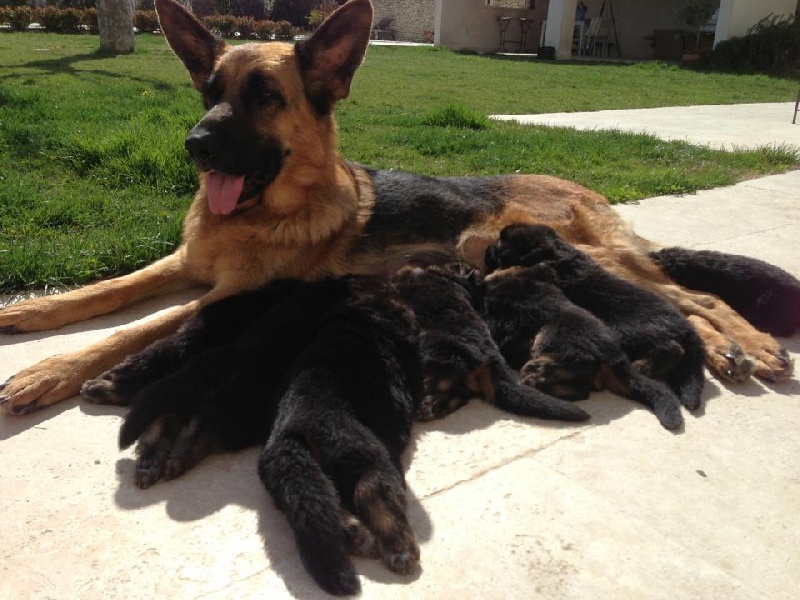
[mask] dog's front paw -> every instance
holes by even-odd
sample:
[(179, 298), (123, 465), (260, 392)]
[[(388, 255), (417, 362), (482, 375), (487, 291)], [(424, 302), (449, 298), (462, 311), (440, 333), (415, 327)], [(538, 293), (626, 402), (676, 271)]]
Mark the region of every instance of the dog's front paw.
[(62, 297), (50, 295), (23, 301), (8, 306), (0, 310), (0, 334), (17, 334), (55, 329), (67, 324), (73, 320), (69, 318), (69, 310), (54, 310), (54, 304), (63, 302)]
[(781, 347), (764, 349), (755, 355), (756, 362), (755, 375), (760, 378), (768, 381), (775, 382), (783, 381), (790, 378), (794, 372), (794, 359), (790, 357), (787, 351)]
[(66, 399), (77, 394), (82, 381), (81, 370), (70, 360), (56, 356), (41, 362), (16, 374), (0, 385), (0, 410), (8, 414), (17, 416), (24, 415)]

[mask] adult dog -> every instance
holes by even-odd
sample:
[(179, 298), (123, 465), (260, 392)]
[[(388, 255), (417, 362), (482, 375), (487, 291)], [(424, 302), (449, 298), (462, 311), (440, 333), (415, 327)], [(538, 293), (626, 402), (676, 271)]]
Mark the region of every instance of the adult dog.
[(550, 226), (571, 243), (580, 246), (604, 267), (669, 299), (693, 320), (705, 342), (707, 365), (726, 380), (743, 381), (753, 374), (774, 381), (790, 376), (793, 364), (774, 338), (758, 331), (716, 296), (692, 292), (674, 284), (646, 255), (656, 248), (629, 230), (602, 196), (571, 182), (547, 176), (523, 175), (501, 177), (436, 179), (396, 172), (374, 171), (345, 161), (338, 152), (334, 104), (348, 96), (354, 73), (363, 59), (370, 36), (373, 9), (369, 0), (351, 0), (330, 16), (310, 38), (295, 45), (275, 43), (226, 46), (174, 0), (156, 0), (156, 6), (167, 41), (186, 67), (208, 111), (186, 138), (186, 146), (201, 174), (199, 190), (185, 220), (182, 245), (171, 255), (139, 271), (58, 296), (44, 297), (11, 306), (0, 312), (0, 329), (7, 333), (47, 330), (109, 312), (141, 299), (200, 285), (211, 287), (205, 295), (145, 324), (121, 331), (86, 349), (46, 359), (11, 378), (0, 390), (0, 402), (11, 414), (23, 414), (75, 395), (85, 380), (98, 376), (126, 356), (175, 331), (182, 321), (210, 302), (280, 277), (310, 279), (345, 273), (375, 273), (393, 270), (413, 255), (430, 261), (459, 258), (481, 268), (484, 250), (509, 223), (542, 223)]

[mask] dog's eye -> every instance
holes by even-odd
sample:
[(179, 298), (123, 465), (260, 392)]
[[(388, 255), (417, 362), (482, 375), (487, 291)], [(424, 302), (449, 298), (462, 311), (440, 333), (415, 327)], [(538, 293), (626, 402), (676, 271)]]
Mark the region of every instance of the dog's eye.
[(218, 104), (222, 97), (223, 87), (220, 78), (217, 74), (212, 74), (212, 75), (205, 84), (203, 92), (203, 98), (205, 106), (207, 110)]
[(245, 101), (261, 108), (273, 105), (283, 106), (285, 102), (276, 83), (270, 78), (254, 73), (251, 77), (245, 92)]

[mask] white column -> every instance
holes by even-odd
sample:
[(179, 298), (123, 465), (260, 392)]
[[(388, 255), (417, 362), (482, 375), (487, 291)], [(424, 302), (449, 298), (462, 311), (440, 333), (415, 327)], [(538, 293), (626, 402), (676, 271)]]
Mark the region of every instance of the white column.
[(773, 14), (777, 16), (789, 16), (794, 14), (797, 4), (797, 0), (721, 0), (720, 8), (715, 37), (715, 45), (721, 41), (736, 37), (744, 36), (749, 28), (763, 18)]
[(572, 41), (575, 23), (575, 13), (578, 0), (550, 0), (547, 16), (544, 45), (556, 47), (556, 59), (569, 59), (572, 55)]

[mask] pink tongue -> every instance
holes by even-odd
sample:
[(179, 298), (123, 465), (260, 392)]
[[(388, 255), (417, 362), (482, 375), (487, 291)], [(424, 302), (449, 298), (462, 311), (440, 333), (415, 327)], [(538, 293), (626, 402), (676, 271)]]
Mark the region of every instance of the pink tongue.
[(210, 171), (205, 173), (205, 185), (208, 198), (209, 208), (214, 215), (226, 215), (231, 213), (235, 209), (243, 189), (245, 176), (232, 176), (216, 171)]

